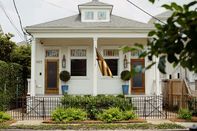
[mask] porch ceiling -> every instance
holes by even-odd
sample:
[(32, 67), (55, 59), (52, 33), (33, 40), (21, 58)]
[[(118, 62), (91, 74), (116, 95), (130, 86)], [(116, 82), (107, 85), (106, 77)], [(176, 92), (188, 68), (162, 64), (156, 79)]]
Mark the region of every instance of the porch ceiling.
[[(93, 41), (93, 38), (42, 38), (44, 39), (40, 39), (40, 42), (44, 45), (68, 45), (70, 46), (75, 45), (73, 46), (82, 45), (92, 45)], [(147, 43), (147, 38), (98, 38), (98, 45), (114, 45), (112, 46), (119, 45), (132, 45), (136, 43), (145, 44)]]

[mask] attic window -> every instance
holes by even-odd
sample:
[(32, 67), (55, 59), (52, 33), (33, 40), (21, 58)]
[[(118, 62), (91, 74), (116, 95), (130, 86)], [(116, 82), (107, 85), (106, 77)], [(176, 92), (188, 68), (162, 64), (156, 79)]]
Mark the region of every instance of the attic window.
[(106, 20), (106, 12), (104, 11), (99, 11), (97, 15), (98, 15), (98, 20)]
[(93, 20), (94, 18), (94, 12), (92, 11), (89, 11), (85, 12), (85, 19), (88, 20)]

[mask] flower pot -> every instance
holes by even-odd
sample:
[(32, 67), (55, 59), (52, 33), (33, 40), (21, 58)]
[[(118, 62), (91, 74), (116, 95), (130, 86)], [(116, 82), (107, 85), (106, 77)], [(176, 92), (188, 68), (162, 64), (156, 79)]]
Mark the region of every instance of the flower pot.
[(68, 94), (68, 85), (63, 85), (61, 86), (62, 92), (63, 96), (64, 94)]
[(129, 85), (122, 85), (123, 96), (124, 95), (128, 95), (129, 91)]

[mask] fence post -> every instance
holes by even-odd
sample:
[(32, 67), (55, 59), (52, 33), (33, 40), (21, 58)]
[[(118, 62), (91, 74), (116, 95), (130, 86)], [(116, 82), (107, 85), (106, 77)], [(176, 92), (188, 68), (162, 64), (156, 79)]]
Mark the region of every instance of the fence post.
[(43, 98), (43, 120), (45, 120), (45, 108), (44, 105), (45, 107), (44, 103), (45, 104), (44, 100), (44, 96)]
[(144, 106), (143, 117), (145, 117), (145, 121), (146, 119), (146, 97), (144, 97), (145, 99), (144, 98), (145, 103), (144, 101)]
[(22, 97), (21, 100), (22, 104), (21, 102), (22, 106), (22, 120), (24, 120), (24, 111), (25, 113), (24, 106), (24, 97)]

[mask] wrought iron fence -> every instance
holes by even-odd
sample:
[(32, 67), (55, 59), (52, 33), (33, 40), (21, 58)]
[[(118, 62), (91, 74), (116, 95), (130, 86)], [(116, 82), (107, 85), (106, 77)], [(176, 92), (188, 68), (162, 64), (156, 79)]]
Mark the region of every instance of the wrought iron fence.
[[(164, 119), (170, 118), (177, 117), (177, 113), (180, 108), (186, 108), (190, 110), (195, 115), (197, 115), (197, 97), (190, 97), (186, 96), (182, 97), (177, 96), (173, 96), (173, 98), (166, 98), (162, 96), (127, 96), (126, 99), (129, 99), (134, 108), (133, 108), (137, 115), (142, 118), (145, 119), (152, 119), (156, 118), (161, 119), (159, 118)], [(7, 113), (11, 115), (13, 119), (21, 120), (36, 119), (47, 119), (51, 118), (51, 115), (53, 111), (56, 107), (62, 106), (61, 103), (61, 97), (31, 97), (27, 96), (10, 101), (10, 103), (7, 109)]]

